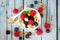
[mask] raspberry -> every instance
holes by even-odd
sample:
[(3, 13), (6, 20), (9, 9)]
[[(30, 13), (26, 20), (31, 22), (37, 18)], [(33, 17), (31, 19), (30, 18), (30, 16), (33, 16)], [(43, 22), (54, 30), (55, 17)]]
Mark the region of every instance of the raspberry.
[(21, 14), (20, 18), (21, 16), (21, 19), (23, 19), (27, 17), (26, 14)]
[(40, 8), (39, 6), (38, 11), (40, 14), (43, 10), (43, 8), (41, 7)]
[(36, 11), (35, 10), (31, 10), (30, 14), (31, 16), (35, 16), (36, 15)]
[(19, 10), (15, 8), (14, 10), (13, 8), (13, 13), (16, 14), (17, 14)]
[(37, 35), (41, 35), (43, 32), (41, 29), (37, 29), (36, 32)]
[(49, 30), (50, 28), (51, 27), (49, 23), (45, 23), (44, 28), (45, 26), (46, 30)]
[(19, 37), (20, 35), (20, 31), (19, 33), (18, 31), (14, 33), (15, 38), (16, 37)]
[(33, 24), (35, 22), (32, 20), (28, 20), (28, 24)]

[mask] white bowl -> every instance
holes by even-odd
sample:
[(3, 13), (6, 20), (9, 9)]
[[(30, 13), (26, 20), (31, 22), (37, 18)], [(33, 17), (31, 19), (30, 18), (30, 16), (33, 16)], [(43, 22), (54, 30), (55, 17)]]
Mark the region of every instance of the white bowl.
[(20, 23), (19, 26), (23, 29), (27, 31), (32, 31), (39, 27), (41, 23), (41, 18), (40, 13), (35, 9), (31, 8), (27, 8), (23, 10), (19, 13), (19, 18), (21, 21), (20, 15), (23, 11), (28, 10), (35, 10), (37, 12), (36, 16), (37, 16), (39, 21), (38, 26), (34, 27), (33, 29), (27, 28), (25, 28), (25, 25)]

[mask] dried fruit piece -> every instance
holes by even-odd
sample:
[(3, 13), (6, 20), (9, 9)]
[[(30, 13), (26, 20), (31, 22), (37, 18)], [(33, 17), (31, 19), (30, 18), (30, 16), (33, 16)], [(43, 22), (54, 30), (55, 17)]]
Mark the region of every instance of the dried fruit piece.
[(25, 22), (22, 20), (20, 20), (20, 23), (23, 24)]

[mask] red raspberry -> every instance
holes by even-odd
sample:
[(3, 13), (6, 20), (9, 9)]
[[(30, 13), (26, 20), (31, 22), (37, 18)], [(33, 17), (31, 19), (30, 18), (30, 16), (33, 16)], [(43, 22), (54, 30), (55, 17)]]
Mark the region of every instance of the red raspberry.
[(49, 23), (45, 23), (44, 28), (45, 26), (46, 30), (49, 30), (50, 28), (51, 27)]
[(28, 20), (28, 24), (32, 24), (31, 25), (35, 22), (32, 20)]
[(41, 29), (37, 29), (36, 32), (37, 35), (41, 35), (43, 32)]
[(41, 7), (40, 8), (39, 6), (38, 11), (40, 14), (43, 10), (43, 8)]
[(21, 19), (23, 19), (27, 17), (26, 14), (21, 14), (20, 18), (21, 16)]
[(31, 10), (30, 14), (31, 16), (35, 16), (36, 15), (36, 11), (35, 10)]
[(14, 32), (14, 36), (17, 37), (21, 36), (20, 35), (20, 32)]
[(13, 8), (13, 13), (16, 14), (17, 14), (19, 10), (15, 8), (14, 10)]

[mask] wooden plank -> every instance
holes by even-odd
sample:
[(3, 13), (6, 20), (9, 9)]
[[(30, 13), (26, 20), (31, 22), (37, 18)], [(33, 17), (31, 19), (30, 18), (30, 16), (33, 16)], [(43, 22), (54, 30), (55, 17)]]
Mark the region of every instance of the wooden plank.
[[(44, 24), (43, 24), (43, 31), (44, 31), (43, 36), (42, 36), (42, 40), (56, 40), (56, 0), (48, 0), (48, 8), (50, 7), (50, 9), (48, 9), (48, 15), (53, 18), (50, 19), (51, 20), (50, 23), (51, 23), (51, 32), (50, 33), (47, 33), (45, 32)], [(53, 2), (54, 1), (54, 2)], [(45, 2), (46, 3), (46, 2)], [(50, 12), (49, 12), (50, 11)], [(49, 14), (50, 14), (50, 15)], [(45, 19), (45, 18), (44, 19)], [(51, 19), (52, 19), (52, 20)], [(53, 21), (54, 20), (54, 21)]]
[(58, 0), (58, 40), (60, 40), (60, 17), (59, 19), (60, 15), (60, 0)]

